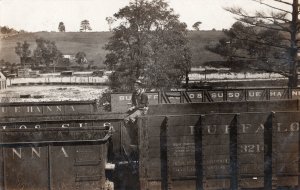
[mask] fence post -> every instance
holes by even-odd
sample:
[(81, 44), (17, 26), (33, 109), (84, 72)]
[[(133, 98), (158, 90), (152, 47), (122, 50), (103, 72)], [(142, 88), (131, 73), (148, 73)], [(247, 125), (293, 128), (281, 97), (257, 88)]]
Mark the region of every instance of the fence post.
[(204, 119), (204, 115), (200, 115), (195, 127), (194, 137), (195, 147), (195, 158), (196, 176), (196, 190), (202, 190), (204, 189), (203, 184), (203, 161), (202, 142), (202, 124)]
[(272, 138), (273, 126), (273, 122), (274, 112), (273, 112), (268, 116), (267, 120), (264, 125), (265, 128), (264, 133), (264, 146), (265, 144), (264, 153), (264, 189), (268, 190), (272, 189)]
[(235, 190), (238, 189), (238, 171), (237, 150), (238, 152), (237, 144), (238, 146), (237, 137), (238, 133), (237, 130), (238, 128), (239, 114), (236, 114), (230, 124), (229, 129), (229, 140), (230, 146), (229, 144), (230, 158), (230, 188), (231, 190)]
[(161, 126), (160, 131), (160, 151), (161, 169), (161, 189), (164, 190), (170, 190), (171, 188), (171, 182), (169, 170), (170, 169), (169, 167), (168, 148), (167, 136), (168, 126), (168, 122), (169, 118), (166, 116)]

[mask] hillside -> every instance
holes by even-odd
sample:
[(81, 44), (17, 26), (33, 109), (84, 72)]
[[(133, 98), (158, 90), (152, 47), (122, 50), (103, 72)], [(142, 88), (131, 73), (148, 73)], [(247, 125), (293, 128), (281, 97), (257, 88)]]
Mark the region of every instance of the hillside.
[(192, 65), (195, 66), (199, 66), (204, 64), (202, 63), (213, 61), (219, 61), (223, 60), (222, 57), (216, 54), (206, 50), (204, 47), (210, 43), (218, 41), (221, 37), (225, 37), (222, 31), (190, 31), (188, 34), (189, 41), (189, 45), (191, 49), (192, 53)]
[[(19, 57), (15, 53), (14, 49), (17, 42), (21, 42), (26, 41), (31, 44), (31, 50), (35, 49), (35, 40), (41, 37), (51, 41), (55, 41), (58, 48), (63, 54), (75, 54), (80, 51), (86, 52), (88, 60), (94, 60), (94, 63), (103, 64), (105, 57), (106, 52), (103, 48), (106, 43), (108, 42), (109, 38), (112, 34), (109, 32), (68, 32), (64, 33), (54, 32), (38, 32), (36, 33), (24, 33), (11, 36), (0, 39), (0, 60), (3, 59), (12, 63), (19, 63)], [(192, 52), (192, 65), (195, 66), (201, 65), (205, 62), (210, 61), (217, 61), (221, 60), (221, 57), (205, 50), (204, 46), (212, 42), (217, 40), (224, 35), (221, 31), (190, 31), (188, 34), (189, 42)]]

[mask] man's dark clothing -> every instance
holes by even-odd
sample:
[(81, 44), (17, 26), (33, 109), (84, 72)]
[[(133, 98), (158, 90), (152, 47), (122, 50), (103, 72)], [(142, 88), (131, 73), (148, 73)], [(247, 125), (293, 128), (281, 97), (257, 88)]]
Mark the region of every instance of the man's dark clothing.
[(129, 112), (129, 117), (128, 115), (125, 119), (125, 122), (130, 121), (133, 123), (136, 121), (137, 117), (142, 116), (140, 115), (145, 115), (148, 109), (148, 96), (143, 92), (134, 92), (132, 95), (132, 100), (131, 98), (132, 104), (135, 108)]
[(143, 92), (137, 93), (139, 92), (134, 92), (132, 95), (132, 106), (133, 104), (136, 108), (137, 109), (141, 109), (147, 107), (149, 103), (148, 102), (148, 96)]

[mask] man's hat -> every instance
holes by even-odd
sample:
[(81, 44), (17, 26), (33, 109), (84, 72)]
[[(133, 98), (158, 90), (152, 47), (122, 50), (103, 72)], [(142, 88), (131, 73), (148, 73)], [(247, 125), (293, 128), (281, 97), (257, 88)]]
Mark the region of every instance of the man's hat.
[(144, 84), (140, 81), (142, 80), (137, 80), (133, 83), (136, 83), (140, 85), (142, 85)]

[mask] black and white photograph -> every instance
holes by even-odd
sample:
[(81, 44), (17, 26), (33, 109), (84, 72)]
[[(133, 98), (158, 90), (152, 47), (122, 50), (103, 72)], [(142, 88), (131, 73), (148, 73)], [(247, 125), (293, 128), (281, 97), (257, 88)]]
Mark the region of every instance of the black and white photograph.
[(299, 0), (0, 0), (0, 190), (300, 190), (300, 86), (298, 76), (300, 72), (300, 5)]

